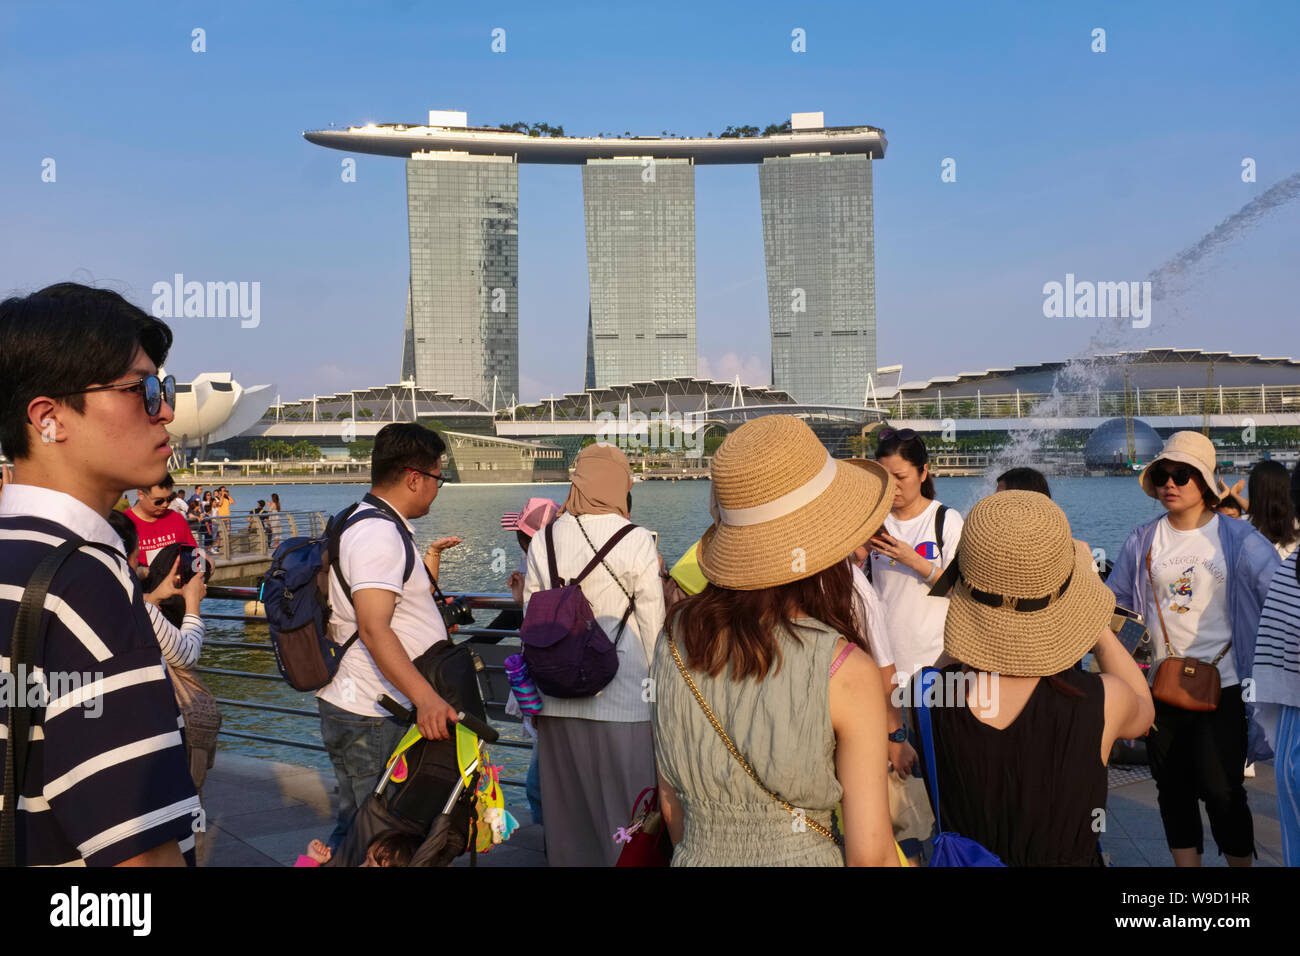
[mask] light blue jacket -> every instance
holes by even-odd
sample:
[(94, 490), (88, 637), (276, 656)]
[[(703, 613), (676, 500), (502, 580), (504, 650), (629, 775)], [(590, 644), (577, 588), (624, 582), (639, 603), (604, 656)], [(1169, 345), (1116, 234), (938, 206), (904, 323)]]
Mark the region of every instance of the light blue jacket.
[[(1226, 561), (1228, 613), (1232, 636), (1232, 650), (1237, 675), (1243, 682), (1252, 675), (1260, 613), (1270, 583), (1280, 559), (1273, 545), (1247, 521), (1220, 515), (1219, 534)], [(1107, 580), (1119, 604), (1144, 615), (1152, 597), (1145, 566), (1145, 558), (1160, 518), (1132, 530)], [(1246, 710), (1249, 727), (1248, 759), (1252, 761), (1273, 757), (1254, 712), (1253, 704), (1248, 699)], [(1147, 622), (1153, 641), (1161, 641), (1159, 620)], [(1254, 695), (1246, 690), (1249, 699)]]

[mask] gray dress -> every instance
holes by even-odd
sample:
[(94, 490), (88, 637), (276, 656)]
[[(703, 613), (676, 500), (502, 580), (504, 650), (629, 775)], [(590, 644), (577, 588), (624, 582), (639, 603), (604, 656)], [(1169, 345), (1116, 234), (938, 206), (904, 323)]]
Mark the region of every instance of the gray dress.
[[(764, 792), (736, 761), (699, 706), (673, 660), (667, 637), (662, 635), (655, 649), (653, 722), (657, 767), (677, 793), (684, 809), (684, 832), (673, 856), (673, 866), (844, 866), (843, 853), (826, 837), (805, 826)], [(801, 643), (782, 630), (776, 634), (784, 655), (781, 668), (763, 679), (734, 682), (723, 672), (717, 678), (692, 670), (691, 675), (714, 714), (765, 785), (805, 812), (808, 819), (829, 827), (832, 810), (842, 799), (842, 789), (835, 775), (835, 740), (829, 713), (829, 680), (837, 634), (818, 621), (799, 618)], [(679, 641), (677, 648), (685, 661), (685, 650)]]

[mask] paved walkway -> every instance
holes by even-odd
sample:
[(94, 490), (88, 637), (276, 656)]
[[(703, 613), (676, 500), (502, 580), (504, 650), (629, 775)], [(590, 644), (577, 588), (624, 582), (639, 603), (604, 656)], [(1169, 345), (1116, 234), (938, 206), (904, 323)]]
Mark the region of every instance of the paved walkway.
[[(208, 830), (198, 838), (198, 861), (200, 866), (291, 866), (312, 838), (325, 838), (333, 828), (333, 773), (221, 751), (202, 792)], [(1112, 768), (1105, 832), (1100, 835), (1104, 850), (1118, 867), (1171, 866), (1173, 861), (1166, 847), (1156, 802), (1155, 786), (1145, 768)], [(1282, 866), (1280, 834), (1272, 763), (1256, 764), (1257, 778), (1246, 781), (1261, 866)], [(531, 824), (527, 810), (511, 807), (522, 826), (509, 841), (477, 860), (481, 866), (545, 866), (541, 827)], [(1224, 866), (1223, 858), (1213, 854), (1214, 843), (1206, 821), (1206, 865)], [(467, 855), (453, 865), (468, 865)]]

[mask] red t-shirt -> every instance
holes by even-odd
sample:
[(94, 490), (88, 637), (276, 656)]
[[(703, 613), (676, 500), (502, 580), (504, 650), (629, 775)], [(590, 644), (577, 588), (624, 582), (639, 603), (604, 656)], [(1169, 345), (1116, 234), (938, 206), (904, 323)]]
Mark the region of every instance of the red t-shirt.
[(161, 549), (172, 543), (186, 544), (197, 547), (197, 543), (185, 518), (177, 512), (170, 511), (162, 517), (152, 522), (140, 518), (131, 507), (125, 512), (135, 526), (139, 535), (139, 560), (141, 565), (148, 566), (153, 556)]

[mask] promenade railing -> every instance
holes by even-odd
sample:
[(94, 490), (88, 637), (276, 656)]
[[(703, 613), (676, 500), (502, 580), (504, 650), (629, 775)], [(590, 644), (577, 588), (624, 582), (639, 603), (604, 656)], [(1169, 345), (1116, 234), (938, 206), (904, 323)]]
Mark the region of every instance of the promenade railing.
[(978, 389), (974, 394), (945, 395), (942, 390), (923, 398), (896, 397), (885, 404), (887, 413), (902, 419), (983, 418), (994, 419), (1033, 417), (1050, 412), (1052, 417), (1121, 417), (1129, 413), (1138, 417), (1300, 413), (1300, 385), (1268, 386), (1252, 386), (1142, 389), (1138, 388), (1068, 392), (1058, 397), (1042, 392), (984, 393)]
[(226, 561), (246, 557), (267, 556), (285, 539), (298, 536), (313, 537), (323, 534), (328, 516), (321, 512), (304, 511), (233, 512), (227, 517), (216, 516), (188, 521), (195, 540), (216, 558)]
[[(246, 682), (273, 682), (298, 699), (292, 704), (252, 700), (239, 696), (216, 696), (218, 706), (311, 720), (316, 724), (310, 729), (310, 739), (289, 737), (223, 725), (220, 736), (323, 754), (326, 750), (319, 741), (319, 713), (312, 693), (295, 691), (285, 683), (274, 664), (274, 650), (269, 641), (224, 639), (210, 636), (204, 641), (204, 654), (195, 670), (204, 675)], [(510, 688), (503, 667), (504, 658), (519, 651), (518, 630), (487, 628), (477, 625), (459, 627), (451, 639), (469, 644), (483, 664), (480, 678), (489, 717), (493, 722), (520, 725), (520, 719), (504, 713)], [(270, 665), (268, 670), (260, 672), (212, 665), (208, 649), (232, 649), (266, 655)], [(464, 593), (450, 596), (466, 598), (472, 610), (495, 612), (520, 609), (509, 593)], [(208, 599), (244, 601), (247, 607), (258, 598), (258, 588), (209, 586)], [(209, 605), (203, 612), (204, 621), (225, 621), (266, 626), (266, 617), (256, 614), (235, 614), (213, 611)], [(531, 751), (534, 744), (524, 735), (503, 735), (492, 747)], [(500, 782), (505, 786), (524, 788), (525, 780), (503, 776)]]

